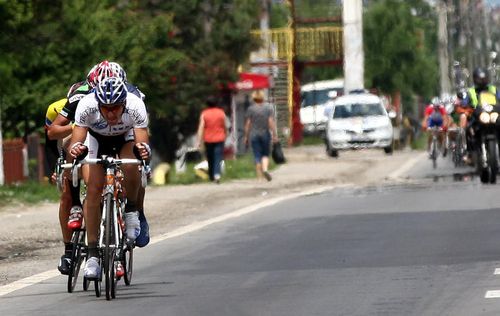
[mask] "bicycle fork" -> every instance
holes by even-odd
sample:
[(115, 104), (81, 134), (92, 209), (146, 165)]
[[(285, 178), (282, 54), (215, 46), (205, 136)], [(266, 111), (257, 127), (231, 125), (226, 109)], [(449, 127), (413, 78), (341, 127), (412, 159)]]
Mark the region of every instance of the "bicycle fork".
[[(112, 221), (110, 226), (113, 232), (112, 237), (113, 239), (108, 246), (111, 248), (118, 248), (117, 246), (119, 243), (119, 229), (118, 224), (116, 199), (114, 199), (115, 189), (115, 185), (114, 172), (113, 168), (106, 168), (106, 181), (105, 186), (103, 192), (103, 197), (111, 198), (113, 202), (113, 206), (109, 215), (107, 212), (103, 212), (101, 222), (101, 227), (105, 227), (105, 224), (108, 219), (108, 215)], [(104, 229), (101, 229), (99, 236), (99, 244), (104, 246)]]

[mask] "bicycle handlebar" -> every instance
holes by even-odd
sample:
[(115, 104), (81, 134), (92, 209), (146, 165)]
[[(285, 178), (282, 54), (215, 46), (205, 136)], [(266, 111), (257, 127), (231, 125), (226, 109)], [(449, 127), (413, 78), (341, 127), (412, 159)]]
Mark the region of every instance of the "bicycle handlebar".
[(75, 188), (78, 183), (78, 169), (84, 164), (93, 164), (91, 165), (100, 164), (105, 164), (106, 161), (110, 164), (120, 165), (125, 164), (142, 165), (143, 167), (141, 171), (141, 183), (144, 188), (147, 184), (147, 177), (145, 169), (146, 161), (137, 159), (130, 158), (126, 158), (120, 159), (106, 156), (102, 158), (87, 158), (79, 161), (75, 160), (71, 163), (60, 164), (62, 169), (71, 169), (72, 175), (72, 183)]

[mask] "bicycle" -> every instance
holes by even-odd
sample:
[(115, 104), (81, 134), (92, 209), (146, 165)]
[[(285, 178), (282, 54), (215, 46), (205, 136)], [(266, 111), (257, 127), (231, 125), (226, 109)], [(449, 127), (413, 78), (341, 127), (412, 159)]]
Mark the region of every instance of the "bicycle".
[[(133, 164), (141, 166), (141, 180), (143, 188), (147, 185), (146, 164), (144, 161), (136, 159), (120, 159), (109, 156), (102, 156), (102, 158), (90, 159), (81, 160), (76, 166), (80, 166), (84, 164), (101, 164), (105, 170), (105, 177), (106, 181), (103, 189), (102, 200), (102, 212), (99, 230), (98, 244), (99, 254), (99, 264), (102, 268), (101, 273), (97, 278), (93, 279), (96, 297), (100, 297), (101, 293), (102, 279), (104, 275), (106, 299), (110, 300), (116, 297), (116, 290), (117, 282), (122, 277), (115, 274), (120, 264), (124, 270), (123, 276), (126, 286), (130, 285), (133, 271), (133, 251), (134, 245), (127, 242), (125, 227), (124, 217), (126, 198), (125, 191), (122, 185), (124, 176), (120, 166), (124, 164)], [(73, 169), (73, 182), (77, 176), (76, 168)], [(85, 283), (93, 280), (84, 278)]]
[(456, 131), (456, 136), (455, 145), (453, 149), (453, 154), (452, 158), (455, 167), (459, 167), (464, 165), (464, 158), (466, 154), (466, 141), (465, 132), (463, 128), (459, 127)]
[(434, 126), (427, 129), (432, 132), (432, 138), (430, 148), (430, 157), (432, 161), (433, 167), (435, 170), (437, 167), (437, 159), (439, 155), (438, 143), (439, 143), (438, 139), (439, 135), (442, 130), (443, 129), (437, 126)]
[[(80, 269), (83, 262), (87, 255), (86, 234), (86, 230), (83, 225), (81, 228), (73, 230), (71, 240), (71, 254), (70, 258), (71, 262), (67, 282), (67, 289), (68, 293), (72, 293), (74, 290), (77, 282)], [(75, 168), (75, 163), (66, 163), (61, 154), (56, 165), (56, 183), (59, 190), (62, 191), (64, 178), (63, 173), (65, 169)], [(84, 279), (83, 286), (85, 292), (88, 288), (88, 284)], [(75, 185), (75, 181), (73, 178), (73, 185)]]

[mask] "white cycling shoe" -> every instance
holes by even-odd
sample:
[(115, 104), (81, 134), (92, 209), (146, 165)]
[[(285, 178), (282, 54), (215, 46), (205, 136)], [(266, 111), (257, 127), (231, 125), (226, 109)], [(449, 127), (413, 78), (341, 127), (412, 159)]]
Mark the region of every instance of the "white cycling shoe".
[(130, 242), (133, 242), (139, 235), (141, 230), (139, 216), (138, 212), (134, 212), (127, 212), (125, 213), (126, 235)]
[(87, 259), (84, 270), (84, 275), (86, 278), (93, 279), (98, 278), (101, 270), (99, 265), (98, 258), (95, 257), (91, 257)]

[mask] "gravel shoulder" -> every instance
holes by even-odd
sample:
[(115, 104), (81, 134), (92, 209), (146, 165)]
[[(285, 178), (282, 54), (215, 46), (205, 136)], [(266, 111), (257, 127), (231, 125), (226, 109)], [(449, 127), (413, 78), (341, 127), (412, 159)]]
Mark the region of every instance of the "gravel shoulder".
[[(180, 227), (220, 215), (282, 195), (323, 187), (384, 185), (404, 181), (400, 179), (390, 179), (389, 175), (415, 156), (416, 152), (396, 152), (391, 156), (386, 155), (380, 150), (365, 150), (342, 152), (339, 159), (329, 158), (325, 153), (323, 146), (303, 146), (284, 149), (288, 162), (272, 171), (273, 182), (259, 182), (254, 179), (223, 182), (219, 185), (207, 183), (184, 186), (152, 186), (147, 188), (145, 207), (152, 237), (166, 233)], [(55, 269), (63, 248), (58, 221), (58, 203), (46, 203), (27, 207), (21, 206), (0, 208), (0, 219), (2, 226), (0, 233), (0, 286), (37, 273)]]

